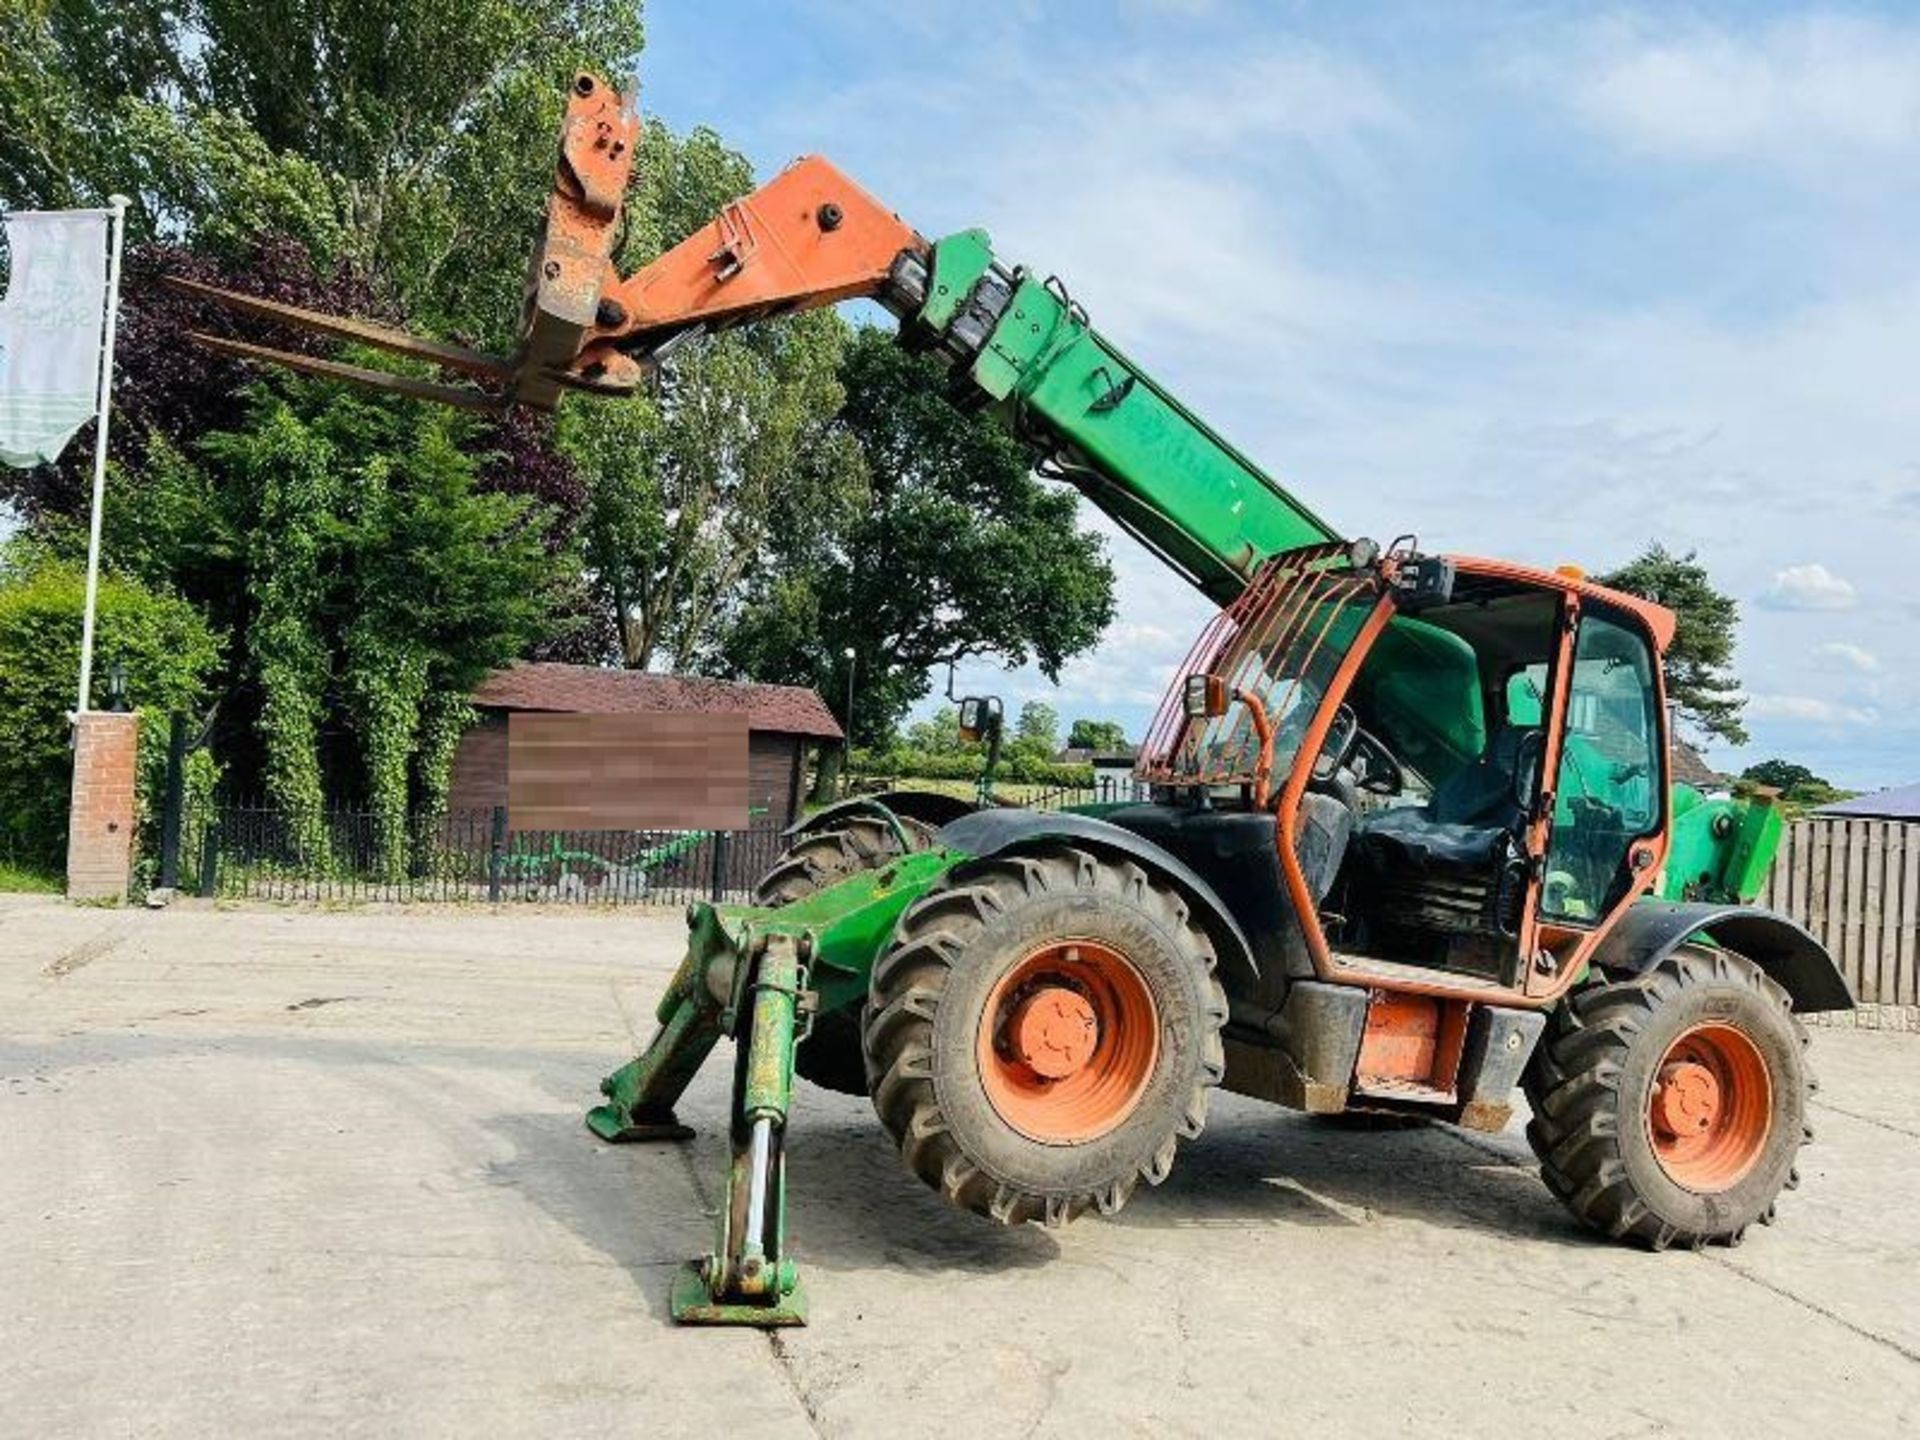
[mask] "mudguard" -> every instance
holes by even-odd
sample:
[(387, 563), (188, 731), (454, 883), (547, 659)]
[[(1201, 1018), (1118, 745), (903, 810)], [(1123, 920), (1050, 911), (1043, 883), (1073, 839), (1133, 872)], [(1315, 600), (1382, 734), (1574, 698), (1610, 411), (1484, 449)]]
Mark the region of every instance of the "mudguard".
[(1240, 969), (1246, 976), (1257, 977), (1260, 973), (1251, 943), (1236, 919), (1212, 887), (1187, 864), (1155, 843), (1102, 819), (1070, 813), (1007, 808), (976, 811), (946, 824), (937, 835), (940, 843), (973, 857), (986, 858), (1021, 848), (1032, 842), (1047, 839), (1068, 840), (1105, 853), (1125, 855), (1155, 869), (1177, 886), (1195, 909), (1195, 918), (1212, 938), (1221, 966)]
[(794, 823), (781, 833), (788, 837), (812, 833), (829, 825), (838, 818), (859, 813), (876, 814), (883, 809), (895, 815), (917, 819), (937, 828), (980, 808), (972, 801), (929, 791), (895, 790), (872, 795), (857, 796), (833, 803)]
[(1758, 906), (1649, 900), (1631, 906), (1597, 948), (1590, 963), (1611, 975), (1641, 975), (1691, 938), (1699, 937), (1752, 960), (1792, 996), (1796, 1010), (1802, 1013), (1851, 1009), (1856, 1005), (1842, 974), (1822, 943), (1791, 919)]

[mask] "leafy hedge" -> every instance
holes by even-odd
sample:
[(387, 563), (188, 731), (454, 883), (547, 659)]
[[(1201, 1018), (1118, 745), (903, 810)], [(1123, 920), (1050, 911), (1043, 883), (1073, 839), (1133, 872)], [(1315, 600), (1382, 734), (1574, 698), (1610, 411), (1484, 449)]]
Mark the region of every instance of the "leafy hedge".
[[(0, 558), (0, 860), (55, 870), (64, 863), (71, 770), (69, 712), (75, 707), (85, 576), (76, 566), (29, 557), (16, 548)], [(93, 697), (96, 707), (107, 703), (109, 669), (116, 660), (125, 666), (128, 702), (149, 714), (141, 736), (143, 778), (157, 774), (166, 746), (166, 727), (161, 718), (172, 709), (196, 709), (203, 702), (206, 679), (220, 660), (220, 642), (193, 606), (122, 579), (102, 577), (98, 598)]]
[[(976, 780), (984, 769), (984, 754), (974, 749), (939, 754), (900, 745), (877, 750), (856, 748), (851, 758), (854, 773), (906, 778)], [(1088, 764), (1064, 764), (1020, 752), (1011, 746), (1002, 755), (996, 778), (1011, 783), (1071, 787), (1091, 787), (1094, 783), (1093, 767)]]

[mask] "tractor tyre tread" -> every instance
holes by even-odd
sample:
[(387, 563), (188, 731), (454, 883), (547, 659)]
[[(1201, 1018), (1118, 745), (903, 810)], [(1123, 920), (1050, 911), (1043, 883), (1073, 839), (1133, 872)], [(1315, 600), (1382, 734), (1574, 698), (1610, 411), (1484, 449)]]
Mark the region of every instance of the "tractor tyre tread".
[[(1605, 1235), (1655, 1249), (1737, 1243), (1754, 1219), (1771, 1224), (1777, 1192), (1798, 1185), (1793, 1158), (1812, 1133), (1805, 1123), (1806, 1097), (1817, 1087), (1804, 1059), (1809, 1033), (1794, 1014), (1786, 991), (1749, 960), (1727, 950), (1685, 945), (1636, 978), (1595, 983), (1559, 1005), (1523, 1079), (1532, 1115), (1525, 1134), (1547, 1188), (1582, 1222)], [(1796, 1131), (1761, 1157), (1760, 1177), (1723, 1205), (1690, 1202), (1657, 1173), (1657, 1165), (1639, 1145), (1623, 1143), (1623, 1126), (1642, 1124), (1644, 1099), (1628, 1092), (1630, 1067), (1643, 1063), (1635, 1053), (1635, 1045), (1648, 1030), (1671, 1028), (1659, 1018), (1667, 1006), (1709, 988), (1744, 1007), (1749, 1024), (1774, 1031), (1797, 1093), (1786, 1097), (1786, 1113)], [(1657, 1035), (1646, 1047), (1666, 1045)]]
[[(956, 1206), (1007, 1226), (1033, 1221), (1060, 1226), (1095, 1208), (1108, 1216), (1121, 1210), (1141, 1180), (1158, 1185), (1170, 1171), (1180, 1139), (1197, 1137), (1205, 1123), (1210, 1092), (1225, 1076), (1222, 1028), (1228, 1011), (1212, 944), (1178, 891), (1130, 860), (1108, 860), (1064, 843), (1032, 853), (976, 862), (949, 875), (903, 915), (893, 943), (874, 966), (863, 1034), (871, 1101), (910, 1171)], [(988, 1155), (967, 1153), (943, 1104), (936, 1079), (935, 1028), (949, 983), (983, 929), (1030, 901), (1091, 896), (1125, 901), (1151, 918), (1197, 975), (1201, 1034), (1190, 1084), (1168, 1109), (1164, 1135), (1148, 1136), (1126, 1171), (1062, 1184), (1023, 1183), (997, 1172)]]
[(931, 848), (936, 830), (924, 822), (907, 817), (896, 817), (912, 844), (903, 852), (898, 838), (884, 820), (868, 815), (852, 815), (832, 827), (800, 836), (779, 856), (755, 888), (753, 903), (764, 908), (777, 908), (805, 898), (853, 874), (880, 868), (907, 853)]
[[(859, 872), (881, 868), (904, 855), (894, 830), (878, 816), (854, 814), (829, 828), (797, 837), (756, 886), (753, 903), (765, 908), (777, 908), (796, 903)], [(815, 1084), (838, 1093), (866, 1094), (866, 1074), (862, 1057), (859, 1014), (855, 1012), (818, 1014), (808, 1037), (795, 1051), (795, 1072)], [(900, 826), (911, 842), (911, 852), (932, 847), (936, 830), (925, 822), (899, 815)]]

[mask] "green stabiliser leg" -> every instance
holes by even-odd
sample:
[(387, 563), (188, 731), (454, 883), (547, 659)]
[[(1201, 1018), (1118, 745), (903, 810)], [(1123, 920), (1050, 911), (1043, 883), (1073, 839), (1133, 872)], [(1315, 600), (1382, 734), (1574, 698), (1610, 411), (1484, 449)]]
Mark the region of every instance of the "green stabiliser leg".
[(806, 1306), (798, 1275), (784, 1248), (786, 1213), (784, 1134), (790, 1103), (802, 981), (801, 941), (784, 934), (757, 936), (743, 928), (737, 941), (708, 905), (690, 907), (688, 952), (657, 1008), (658, 1030), (644, 1053), (601, 1082), (606, 1102), (589, 1112), (586, 1123), (597, 1136), (612, 1142), (682, 1140), (694, 1133), (677, 1119), (672, 1108), (724, 1033), (736, 1041), (727, 1202), (719, 1217), (717, 1249), (678, 1272), (670, 1296), (670, 1311), (680, 1323), (771, 1327), (805, 1324)]
[(690, 1139), (694, 1131), (677, 1121), (672, 1108), (720, 1038), (737, 959), (732, 940), (710, 906), (690, 906), (688, 951), (657, 1007), (658, 1030), (643, 1053), (605, 1079), (600, 1088), (607, 1101), (588, 1112), (586, 1124), (599, 1137), (612, 1143)]
[(672, 1289), (670, 1311), (679, 1323), (774, 1327), (806, 1324), (806, 1298), (793, 1260), (785, 1254), (786, 1202), (784, 1135), (790, 1105), (802, 975), (799, 941), (777, 933), (758, 940), (755, 948), (736, 1057), (727, 1202), (719, 1215), (716, 1251), (679, 1271)]

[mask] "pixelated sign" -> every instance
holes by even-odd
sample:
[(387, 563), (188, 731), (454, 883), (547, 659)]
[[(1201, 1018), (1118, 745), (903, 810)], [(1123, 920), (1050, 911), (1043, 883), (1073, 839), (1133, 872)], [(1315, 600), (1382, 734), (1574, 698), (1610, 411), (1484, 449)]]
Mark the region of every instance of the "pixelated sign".
[(746, 714), (639, 713), (635, 714), (546, 714), (521, 712), (510, 715), (508, 739), (508, 819), (516, 830), (739, 829), (747, 827), (749, 806), (748, 731)]

